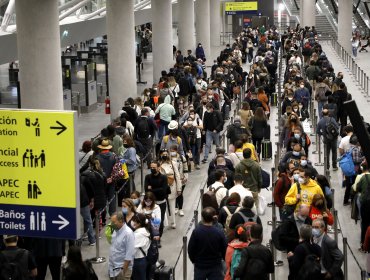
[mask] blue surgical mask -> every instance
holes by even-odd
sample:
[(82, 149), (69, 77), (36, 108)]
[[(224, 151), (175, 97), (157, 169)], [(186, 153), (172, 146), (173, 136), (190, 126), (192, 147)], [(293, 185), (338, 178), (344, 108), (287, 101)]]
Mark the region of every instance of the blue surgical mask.
[(227, 177), (226, 176), (223, 182), (224, 183), (228, 182), (227, 181)]
[(301, 177), (299, 177), (298, 180), (299, 184), (304, 184), (305, 183), (305, 179), (304, 179)]
[(300, 154), (300, 152), (294, 151), (291, 153), (295, 156), (299, 156)]
[(138, 198), (134, 199), (133, 198), (133, 202), (135, 206), (138, 206), (140, 203), (140, 199)]
[(293, 174), (293, 177), (295, 181), (298, 181), (299, 177), (299, 174)]
[(124, 207), (123, 209), (122, 207), (122, 211), (123, 215), (127, 215), (128, 211), (128, 208)]
[(300, 134), (294, 134), (294, 136), (296, 139), (300, 139)]
[(312, 228), (312, 233), (313, 237), (317, 238), (321, 236), (321, 232), (320, 229), (316, 228)]
[(307, 164), (307, 160), (301, 160), (300, 163), (301, 166), (306, 166)]

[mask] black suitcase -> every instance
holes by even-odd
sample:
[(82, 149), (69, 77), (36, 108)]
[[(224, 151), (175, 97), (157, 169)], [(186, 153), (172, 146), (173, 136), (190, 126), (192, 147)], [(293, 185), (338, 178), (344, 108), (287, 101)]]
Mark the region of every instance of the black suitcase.
[(267, 160), (272, 159), (272, 144), (270, 140), (263, 140), (262, 143), (262, 160)]
[(154, 280), (173, 280), (175, 279), (174, 275), (174, 271), (172, 267), (168, 266), (164, 265), (166, 266), (162, 266), (155, 269), (154, 278)]
[(277, 106), (277, 93), (273, 92), (271, 95), (270, 100), (271, 98), (270, 102), (271, 106)]
[(263, 138), (265, 140), (270, 140), (271, 138), (270, 139), (271, 135), (271, 129), (269, 124), (268, 123), (266, 128), (264, 128), (263, 133), (264, 131)]

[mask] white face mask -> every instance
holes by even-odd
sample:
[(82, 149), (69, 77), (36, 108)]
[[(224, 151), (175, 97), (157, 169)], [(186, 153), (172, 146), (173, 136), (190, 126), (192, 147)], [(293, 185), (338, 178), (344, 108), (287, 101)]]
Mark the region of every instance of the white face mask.
[(191, 126), (193, 125), (193, 121), (188, 121), (188, 125)]
[(304, 84), (303, 86), (301, 83), (300, 88), (304, 88)]
[(170, 153), (171, 157), (176, 157), (177, 156), (177, 152), (172, 152)]

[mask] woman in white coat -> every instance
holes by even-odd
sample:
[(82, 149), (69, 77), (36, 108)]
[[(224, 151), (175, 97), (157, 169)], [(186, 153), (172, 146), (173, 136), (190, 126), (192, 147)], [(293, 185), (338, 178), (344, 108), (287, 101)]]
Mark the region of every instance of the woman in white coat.
[(172, 160), (167, 149), (160, 150), (160, 164), (161, 162), (160, 169), (162, 174), (166, 175), (168, 180), (168, 184), (172, 192), (168, 196), (168, 203), (169, 209), (168, 213), (171, 218), (171, 227), (175, 229), (176, 228), (175, 211), (176, 197), (181, 194), (182, 189), (182, 185), (181, 180), (179, 169), (179, 164), (176, 159)]

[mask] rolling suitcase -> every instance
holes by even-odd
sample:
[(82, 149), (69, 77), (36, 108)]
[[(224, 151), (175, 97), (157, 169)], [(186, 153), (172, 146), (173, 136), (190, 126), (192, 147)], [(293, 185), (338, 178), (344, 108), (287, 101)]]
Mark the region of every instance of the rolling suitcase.
[(174, 275), (174, 271), (172, 267), (164, 265), (165, 266), (161, 266), (155, 269), (154, 278), (154, 280), (173, 280), (175, 279)]
[(264, 130), (263, 139), (266, 140), (270, 140), (271, 138), (270, 139), (271, 135), (270, 137), (271, 133), (271, 129), (269, 124), (268, 123), (266, 128), (264, 128)]
[(267, 160), (272, 159), (272, 144), (270, 140), (263, 140), (262, 143), (262, 160)]
[(271, 95), (270, 100), (271, 98), (270, 102), (271, 106), (277, 106), (277, 93), (275, 92), (274, 91)]

